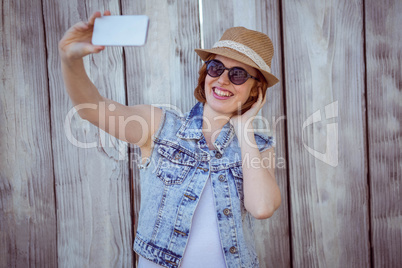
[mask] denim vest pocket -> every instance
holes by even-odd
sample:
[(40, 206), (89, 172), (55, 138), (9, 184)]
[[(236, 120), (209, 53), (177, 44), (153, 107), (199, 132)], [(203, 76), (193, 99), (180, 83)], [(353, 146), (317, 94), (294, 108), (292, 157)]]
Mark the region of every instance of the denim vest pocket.
[(229, 168), (234, 178), (239, 199), (243, 202), (244, 202), (244, 197), (243, 184), (243, 180), (242, 167), (240, 166), (235, 166)]
[(160, 144), (158, 147), (158, 154), (160, 155), (156, 172), (157, 177), (163, 181), (165, 185), (180, 184), (184, 181), (192, 167), (196, 166), (196, 160), (191, 156), (185, 152), (185, 149), (181, 150), (179, 146), (175, 147)]

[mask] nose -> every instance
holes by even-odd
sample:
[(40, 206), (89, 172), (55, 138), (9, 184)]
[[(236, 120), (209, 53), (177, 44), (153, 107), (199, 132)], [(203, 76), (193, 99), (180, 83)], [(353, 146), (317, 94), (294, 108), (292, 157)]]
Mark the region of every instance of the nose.
[(222, 85), (231, 83), (230, 82), (228, 75), (228, 70), (224, 70), (224, 71), (219, 77), (218, 82)]

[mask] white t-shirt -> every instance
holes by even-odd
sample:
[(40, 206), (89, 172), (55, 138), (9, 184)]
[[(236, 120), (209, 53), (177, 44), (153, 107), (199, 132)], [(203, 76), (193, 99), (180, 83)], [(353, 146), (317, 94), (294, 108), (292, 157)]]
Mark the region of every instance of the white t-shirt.
[[(193, 217), (189, 238), (180, 267), (183, 268), (203, 268), (208, 267), (221, 268), (225, 268), (226, 266), (219, 235), (217, 220), (211, 183), (211, 179), (209, 178), (204, 189)], [(140, 256), (138, 268), (160, 268), (161, 266), (154, 263)]]

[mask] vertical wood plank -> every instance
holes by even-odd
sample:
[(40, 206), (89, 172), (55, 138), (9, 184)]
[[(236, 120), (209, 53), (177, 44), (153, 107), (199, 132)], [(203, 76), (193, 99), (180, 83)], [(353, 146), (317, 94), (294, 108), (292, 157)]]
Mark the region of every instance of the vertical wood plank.
[(154, 1), (140, 2), (122, 1), (123, 14), (144, 14), (149, 16), (150, 22), (147, 43), (143, 48), (125, 48), (127, 69), (127, 92), (130, 105), (139, 103), (152, 104), (170, 104), (184, 112), (190, 109), (196, 102), (193, 92), (198, 80), (198, 70), (201, 63), (194, 49), (200, 47), (198, 0), (186, 1)]
[[(283, 82), (267, 90), (267, 103), (262, 110), (261, 115), (255, 122), (259, 130), (276, 137), (276, 168), (275, 175), (281, 190), (282, 202), (280, 209), (269, 219), (260, 221), (256, 221), (255, 228), (256, 247), (261, 267), (290, 267), (289, 220), (288, 215), (287, 170), (285, 144), (285, 137), (284, 118)], [(203, 0), (203, 23), (205, 48), (212, 47), (215, 42), (218, 41), (226, 29), (235, 26), (243, 26), (250, 29), (260, 31), (267, 34), (271, 39), (273, 43), (275, 51), (272, 66), (273, 73), (282, 81), (281, 69), (282, 71), (280, 16), (279, 1), (263, 1), (259, 0), (251, 1), (242, 1), (238, 0), (226, 1), (221, 1)]]
[[(123, 0), (122, 5), (123, 14), (144, 14), (149, 16), (150, 22), (147, 43), (144, 47), (130, 48), (125, 48), (128, 105), (145, 104), (170, 107), (184, 113), (190, 109), (196, 102), (193, 93), (198, 81), (198, 71), (202, 63), (193, 49), (200, 47), (199, 19), (198, 0), (186, 1), (182, 0), (172, 1), (165, 1), (155, 0), (134, 2)], [(134, 233), (136, 233), (138, 222), (137, 222), (140, 206), (140, 178), (137, 164), (139, 160), (140, 152), (138, 148), (132, 147), (130, 163), (132, 169), (133, 185)]]
[[(206, 0), (202, 0), (203, 4), (202, 9), (203, 19), (203, 34), (204, 44), (205, 48), (211, 48), (220, 38), (225, 31), (227, 29), (234, 26), (243, 26), (241, 25), (234, 25), (234, 0), (228, 1), (220, 1)], [(245, 21), (253, 20), (252, 18), (248, 18), (250, 19)]]
[(400, 29), (402, 22), (402, 1), (392, 0), (378, 2), (369, 0), (365, 2), (366, 30), (367, 88), (368, 113), (369, 158), (371, 197), (371, 231), (374, 267), (400, 267), (402, 263), (402, 192), (401, 188), (402, 182), (402, 169), (401, 142), (402, 95), (401, 91), (402, 85), (401, 65), (402, 59), (401, 45), (402, 41), (402, 33)]
[(256, 235), (257, 247), (260, 258), (261, 267), (291, 267), (289, 224), (288, 181), (288, 166), (287, 162), (285, 122), (286, 117), (285, 110), (284, 90), (285, 78), (282, 73), (283, 64), (282, 53), (283, 48), (281, 43), (282, 35), (280, 17), (280, 1), (262, 1), (258, 0), (255, 7), (256, 15), (256, 30), (266, 33), (271, 39), (275, 48), (272, 64), (272, 69), (274, 74), (280, 81), (277, 85), (267, 90), (267, 104), (263, 107), (261, 115), (267, 120), (269, 124), (258, 124), (259, 128), (268, 130), (266, 134), (275, 136), (276, 140), (275, 152), (276, 156), (275, 176), (281, 191), (281, 195), (282, 201), (281, 206), (270, 219), (260, 221), (256, 226)]
[(29, 1), (14, 1), (4, 0), (1, 5), (0, 40), (1, 83), (0, 88), (0, 239), (0, 267), (56, 267), (57, 263), (56, 236), (56, 212), (55, 208), (53, 163), (51, 147), (49, 108), (48, 103), (48, 80), (46, 66), (46, 51), (44, 29), (42, 18), (41, 1), (37, 0)]
[(370, 267), (368, 212), (368, 199), (365, 139), (364, 65), (362, 1), (312, 1), (283, 1), (283, 8), (285, 72), (286, 78), (286, 99), (289, 146), (289, 167), (290, 173), (293, 267)]
[[(103, 11), (108, 9), (114, 14), (120, 14), (119, 0), (109, 1), (56, 1), (44, 0), (44, 15), (47, 37), (49, 78), (51, 97), (52, 132), (56, 186), (58, 230), (58, 267), (129, 267), (133, 265), (130, 204), (129, 170), (128, 165), (127, 148), (124, 144), (109, 136), (75, 114), (71, 120), (71, 124), (66, 123), (67, 114), (72, 111), (72, 106), (62, 80), (58, 50), (58, 43), (66, 30), (74, 24), (80, 21), (86, 21), (93, 12), (98, 10)], [(85, 64), (90, 77), (100, 91), (102, 95), (125, 104), (124, 72), (122, 48), (108, 48), (100, 54), (85, 58)], [(92, 148), (84, 148), (73, 143), (74, 139)]]

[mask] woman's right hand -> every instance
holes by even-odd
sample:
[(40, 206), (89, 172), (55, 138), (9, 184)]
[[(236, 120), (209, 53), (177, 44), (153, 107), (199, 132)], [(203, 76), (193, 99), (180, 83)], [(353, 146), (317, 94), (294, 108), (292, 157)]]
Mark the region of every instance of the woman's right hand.
[[(95, 19), (102, 16), (100, 12), (93, 13), (88, 22), (80, 22), (74, 25), (69, 29), (67, 31), (59, 42), (59, 52), (62, 60), (74, 60), (81, 59), (88, 54), (97, 53), (104, 50), (105, 46), (99, 46), (93, 45), (91, 41), (92, 37)], [(104, 16), (111, 15), (110, 11), (105, 11)]]

